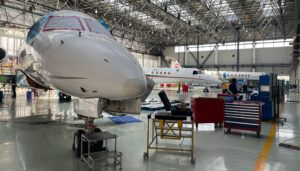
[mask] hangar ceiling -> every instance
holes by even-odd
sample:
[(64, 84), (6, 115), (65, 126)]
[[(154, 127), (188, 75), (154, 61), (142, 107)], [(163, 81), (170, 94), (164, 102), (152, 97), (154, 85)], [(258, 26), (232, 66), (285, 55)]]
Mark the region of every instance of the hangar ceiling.
[(195, 44), (212, 43), (220, 43), (236, 41), (236, 35), (239, 33), (241, 41), (254, 40), (279, 39), (292, 38), (295, 31), (295, 0), (0, 0), (0, 27), (27, 28), (41, 16), (48, 12), (63, 9), (74, 9), (82, 11), (95, 17), (104, 19), (109, 25), (113, 35), (123, 39), (142, 43), (148, 46), (163, 46)]

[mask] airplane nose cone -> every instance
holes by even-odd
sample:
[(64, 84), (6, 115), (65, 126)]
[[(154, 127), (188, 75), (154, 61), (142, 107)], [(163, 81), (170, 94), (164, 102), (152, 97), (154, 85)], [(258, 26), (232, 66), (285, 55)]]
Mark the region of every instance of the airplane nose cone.
[(145, 80), (137, 79), (130, 79), (124, 83), (123, 88), (124, 93), (130, 96), (137, 97), (137, 96), (141, 96), (145, 93), (146, 89), (146, 84)]

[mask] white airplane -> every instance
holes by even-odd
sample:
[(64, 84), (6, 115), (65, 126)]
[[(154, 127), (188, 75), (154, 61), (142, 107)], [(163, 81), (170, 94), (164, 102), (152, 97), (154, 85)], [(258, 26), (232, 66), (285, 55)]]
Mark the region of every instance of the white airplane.
[(235, 78), (239, 80), (259, 80), (259, 76), (266, 74), (263, 72), (243, 72), (225, 71), (204, 71), (205, 73), (210, 75), (221, 80), (225, 80), (223, 81), (229, 80), (233, 78)]
[[(211, 71), (203, 70), (205, 71), (201, 71), (204, 73), (220, 80), (225, 81), (229, 80), (233, 78), (239, 79), (250, 80), (259, 80), (259, 76), (266, 74), (267, 73), (261, 72), (243, 72), (225, 71)], [(177, 60), (173, 58), (169, 58), (170, 62), (171, 68), (182, 68), (178, 61)]]
[(144, 68), (145, 75), (149, 78), (153, 80), (155, 84), (166, 83), (196, 83), (205, 85), (214, 84), (218, 84), (223, 83), (218, 79), (206, 74), (200, 70), (195, 68)]
[[(98, 128), (94, 129), (93, 120), (101, 115), (101, 111), (128, 113), (136, 113), (140, 112), (140, 98), (146, 90), (147, 84), (144, 73), (138, 62), (132, 54), (112, 37), (112, 36), (97, 20), (87, 15), (80, 12), (63, 10), (63, 11), (52, 12), (44, 16), (31, 27), (26, 39), (25, 43), (20, 50), (20, 65), (17, 69), (26, 75), (27, 81), (31, 87), (40, 88), (47, 90), (54, 88), (73, 96), (81, 98), (99, 98), (98, 103), (98, 113), (93, 113), (89, 114), (83, 113), (76, 113), (86, 121), (86, 131), (100, 131)], [(80, 144), (81, 135), (85, 133), (85, 130), (78, 130), (74, 135), (73, 149), (80, 155)], [(6, 56), (5, 50), (0, 49), (0, 59), (3, 60)]]

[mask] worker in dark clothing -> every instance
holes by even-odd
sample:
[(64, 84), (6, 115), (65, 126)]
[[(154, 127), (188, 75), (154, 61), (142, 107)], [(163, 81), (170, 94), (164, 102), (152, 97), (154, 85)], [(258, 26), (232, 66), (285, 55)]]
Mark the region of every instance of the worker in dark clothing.
[(237, 81), (234, 77), (231, 81), (231, 84), (229, 86), (229, 90), (231, 93), (231, 94), (235, 95), (235, 99), (242, 100), (243, 98), (243, 96), (238, 96), (238, 92), (236, 82), (237, 84)]
[(229, 90), (232, 94), (237, 95), (238, 93), (236, 82), (237, 84), (237, 82), (235, 78), (234, 77), (231, 81), (231, 84), (229, 86)]
[(12, 94), (12, 98), (16, 98), (16, 78), (15, 78), (13, 79), (12, 80), (11, 86)]

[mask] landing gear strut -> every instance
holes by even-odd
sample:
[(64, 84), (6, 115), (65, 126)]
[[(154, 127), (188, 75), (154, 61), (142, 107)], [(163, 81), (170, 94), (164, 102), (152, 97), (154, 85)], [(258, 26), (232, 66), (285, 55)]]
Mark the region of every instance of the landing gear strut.
[[(94, 119), (86, 118), (85, 119), (85, 129), (81, 129), (77, 130), (74, 134), (73, 141), (73, 151), (75, 151), (77, 157), (80, 157), (81, 155), (82, 154), (87, 153), (88, 148), (88, 144), (85, 142), (83, 142), (81, 150), (81, 139), (83, 134), (88, 133), (95, 133), (100, 132), (102, 131), (93, 124)], [(103, 148), (103, 141), (98, 141), (96, 142), (91, 144), (90, 152), (96, 152), (105, 150), (105, 148)]]

